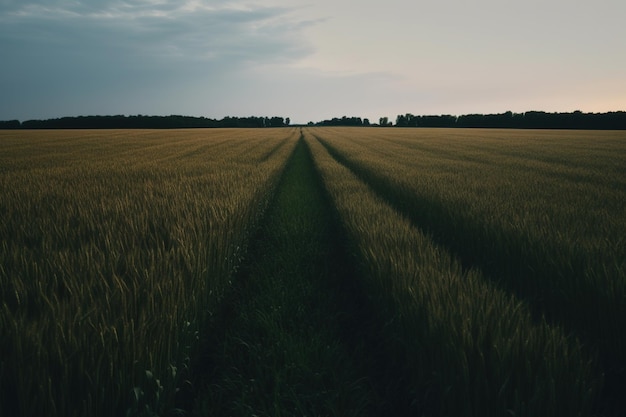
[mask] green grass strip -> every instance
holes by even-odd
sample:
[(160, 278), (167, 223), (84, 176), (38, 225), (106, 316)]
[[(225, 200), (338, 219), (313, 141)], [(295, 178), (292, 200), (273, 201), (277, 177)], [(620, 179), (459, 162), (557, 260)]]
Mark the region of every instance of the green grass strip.
[(199, 415), (273, 415), (329, 415), (344, 416), (373, 414), (377, 399), (362, 368), (358, 343), (345, 343), (346, 316), (353, 314), (354, 307), (345, 301), (340, 288), (345, 275), (344, 268), (337, 261), (338, 249), (330, 211), (306, 145), (301, 139), (288, 163), (265, 221), (251, 247), (248, 261), (244, 263), (226, 312), (220, 318), (206, 357), (208, 380), (198, 395), (195, 412)]

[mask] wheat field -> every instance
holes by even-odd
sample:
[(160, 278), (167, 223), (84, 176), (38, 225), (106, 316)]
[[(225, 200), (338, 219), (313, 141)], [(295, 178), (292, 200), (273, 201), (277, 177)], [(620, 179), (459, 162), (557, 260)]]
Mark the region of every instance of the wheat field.
[(626, 133), (615, 131), (295, 127), (272, 129), (103, 130), (0, 131), (0, 416), (206, 415), (209, 411), (231, 415), (345, 415), (572, 416), (621, 416), (626, 379), (626, 231)]
[(1, 132), (0, 143), (0, 291), (2, 302), (0, 321), (0, 371), (3, 409), (15, 415), (122, 415), (125, 406), (157, 408), (184, 378), (192, 348), (204, 321), (218, 303), (245, 251), (247, 236), (267, 204), (294, 143), (294, 130), (226, 130), (178, 131), (89, 131)]

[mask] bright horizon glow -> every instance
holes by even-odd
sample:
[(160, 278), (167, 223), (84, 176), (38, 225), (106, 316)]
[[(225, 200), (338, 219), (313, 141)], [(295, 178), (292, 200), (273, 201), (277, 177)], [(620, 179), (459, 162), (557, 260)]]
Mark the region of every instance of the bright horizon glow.
[(118, 1), (6, 0), (0, 4), (0, 43), (3, 49), (3, 63), (0, 67), (0, 120), (42, 119), (84, 115), (140, 114), (161, 115), (179, 114), (220, 119), (226, 116), (283, 116), (298, 124), (344, 116), (368, 118), (373, 122), (384, 116), (393, 121), (398, 114), (461, 114), (539, 111), (554, 112), (602, 112), (626, 110), (626, 55), (621, 53), (626, 32), (622, 19), (626, 12), (626, 4), (620, 0), (602, 0), (582, 5), (560, 0), (518, 2), (482, 0), (469, 3), (458, 0), (435, 2), (396, 0), (373, 2), (278, 0), (269, 1), (137, 0)]

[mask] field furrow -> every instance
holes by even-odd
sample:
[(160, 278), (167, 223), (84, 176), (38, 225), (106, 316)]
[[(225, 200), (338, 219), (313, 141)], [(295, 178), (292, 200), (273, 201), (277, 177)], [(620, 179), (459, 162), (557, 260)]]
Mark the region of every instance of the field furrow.
[(310, 415), (345, 416), (380, 415), (381, 408), (395, 406), (383, 402), (374, 390), (369, 370), (371, 352), (356, 335), (363, 324), (357, 295), (352, 290), (352, 273), (331, 216), (331, 212), (313, 166), (307, 146), (300, 140), (286, 168), (266, 217), (251, 245), (249, 255), (236, 279), (236, 283), (207, 335), (204, 364), (197, 367), (205, 375), (198, 384), (204, 386), (198, 397), (195, 413), (199, 415), (222, 415), (239, 416), (262, 415)]

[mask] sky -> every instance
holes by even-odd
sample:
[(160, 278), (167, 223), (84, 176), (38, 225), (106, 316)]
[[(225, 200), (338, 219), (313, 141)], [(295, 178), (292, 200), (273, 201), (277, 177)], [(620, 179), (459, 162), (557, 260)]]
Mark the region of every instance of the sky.
[(296, 124), (344, 116), (368, 117), (373, 122), (384, 116), (394, 120), (398, 114), (412, 113), (416, 115), (521, 112), (533, 110), (600, 112), (626, 110), (626, 2), (622, 0), (573, 1), (569, 0), (387, 0), (383, 1), (311, 0), (0, 0), (0, 120), (23, 120), (85, 115), (189, 115), (220, 119), (226, 116), (284, 116)]

